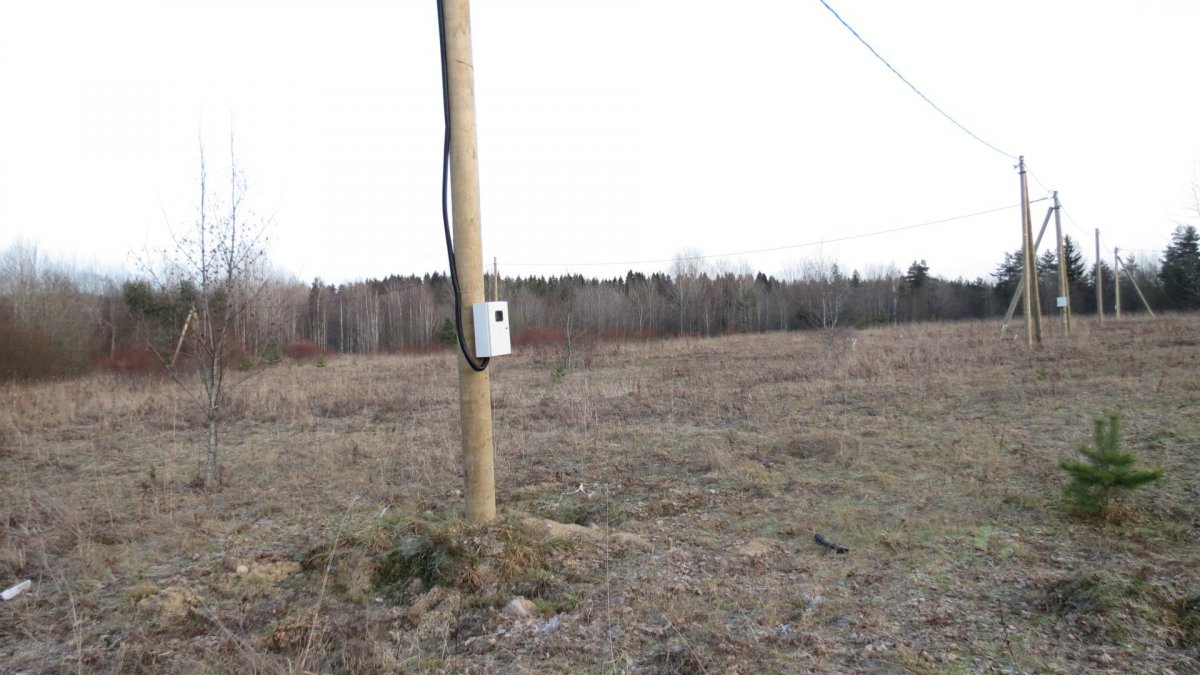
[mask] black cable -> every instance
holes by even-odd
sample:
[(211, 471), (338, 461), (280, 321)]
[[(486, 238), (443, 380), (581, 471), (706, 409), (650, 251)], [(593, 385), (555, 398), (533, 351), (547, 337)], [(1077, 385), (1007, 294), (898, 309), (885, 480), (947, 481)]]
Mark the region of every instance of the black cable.
[(454, 298), (456, 334), (461, 351), (469, 366), (476, 372), (483, 372), (491, 360), (486, 357), (476, 360), (467, 348), (462, 321), (461, 293), (458, 282), (455, 253), (452, 238), (449, 211), (449, 187), (451, 148), (451, 110), (449, 92), (447, 49), (445, 36), (444, 7), (444, 0), (437, 0), (438, 20), (445, 129), (444, 138), (442, 190), (442, 213), (449, 266), (449, 272)]

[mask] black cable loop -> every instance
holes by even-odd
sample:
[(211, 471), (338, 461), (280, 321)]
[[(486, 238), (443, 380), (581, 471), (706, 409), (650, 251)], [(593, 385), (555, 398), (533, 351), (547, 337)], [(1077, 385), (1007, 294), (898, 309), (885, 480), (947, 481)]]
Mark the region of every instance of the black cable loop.
[(476, 372), (483, 372), (491, 360), (486, 357), (476, 360), (467, 347), (463, 327), (461, 293), (458, 281), (455, 255), (452, 238), (448, 204), (451, 148), (451, 109), (450, 105), (446, 40), (445, 36), (444, 5), (443, 0), (437, 0), (438, 19), (445, 131), (444, 138), (442, 189), (442, 213), (449, 266), (450, 279), (454, 296), (456, 334), (461, 351), (469, 366)]

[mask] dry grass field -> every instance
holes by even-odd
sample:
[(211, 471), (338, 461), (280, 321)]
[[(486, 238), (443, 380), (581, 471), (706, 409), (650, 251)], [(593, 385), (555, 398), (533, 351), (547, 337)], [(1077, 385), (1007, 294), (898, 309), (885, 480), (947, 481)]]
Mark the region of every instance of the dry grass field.
[[(557, 350), (532, 351), (496, 360), (492, 374), (500, 521), (486, 528), (462, 523), (456, 375), (451, 354), (331, 358), (325, 367), (291, 361), (267, 369), (236, 389), (223, 431), (222, 489), (197, 487), (203, 437), (199, 414), (172, 382), (110, 376), (0, 389), (0, 588), (32, 578), (30, 590), (0, 606), (0, 670), (7, 672), (652, 672), (1199, 672), (1200, 652), (1200, 316), (1077, 323), (1069, 340), (1049, 321), (1047, 344), (1032, 353), (1020, 341), (997, 342), (995, 323), (915, 325), (833, 334), (777, 334), (577, 347), (566, 372), (556, 372)], [(1064, 512), (1059, 462), (1091, 439), (1093, 416), (1120, 411), (1126, 445), (1146, 468), (1163, 468), (1164, 479), (1126, 497), (1109, 522), (1079, 520)], [(841, 556), (813, 543), (817, 531), (850, 549)], [(503, 610), (514, 595), (529, 599), (524, 617)]]

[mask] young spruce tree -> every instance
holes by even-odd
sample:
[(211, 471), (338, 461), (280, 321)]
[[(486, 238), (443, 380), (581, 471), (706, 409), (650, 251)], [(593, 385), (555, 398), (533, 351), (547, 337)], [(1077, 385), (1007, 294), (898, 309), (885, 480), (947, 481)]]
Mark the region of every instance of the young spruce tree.
[(1132, 468), (1134, 460), (1133, 454), (1120, 450), (1120, 436), (1119, 415), (1110, 414), (1106, 430), (1105, 419), (1096, 418), (1094, 431), (1095, 449), (1080, 446), (1079, 451), (1087, 458), (1087, 462), (1063, 460), (1059, 464), (1071, 477), (1065, 489), (1067, 503), (1074, 512), (1087, 515), (1102, 515), (1107, 509), (1111, 498), (1120, 490), (1132, 490), (1161, 477), (1162, 471), (1139, 471)]

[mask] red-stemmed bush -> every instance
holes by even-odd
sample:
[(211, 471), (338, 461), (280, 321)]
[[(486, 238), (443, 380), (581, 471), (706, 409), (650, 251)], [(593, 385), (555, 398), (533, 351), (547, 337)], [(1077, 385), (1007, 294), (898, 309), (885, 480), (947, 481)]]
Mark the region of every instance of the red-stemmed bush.
[(512, 348), (526, 348), (564, 345), (566, 341), (565, 332), (561, 329), (543, 326), (532, 326), (515, 335), (512, 340)]
[(111, 356), (98, 357), (94, 359), (92, 365), (94, 369), (111, 371), (131, 375), (165, 375), (167, 371), (165, 366), (159, 357), (146, 347), (134, 347), (119, 351)]
[(283, 349), (283, 352), (286, 357), (294, 360), (310, 360), (320, 356), (332, 356), (334, 352), (328, 349), (320, 347), (311, 341), (305, 340), (299, 340), (288, 343)]

